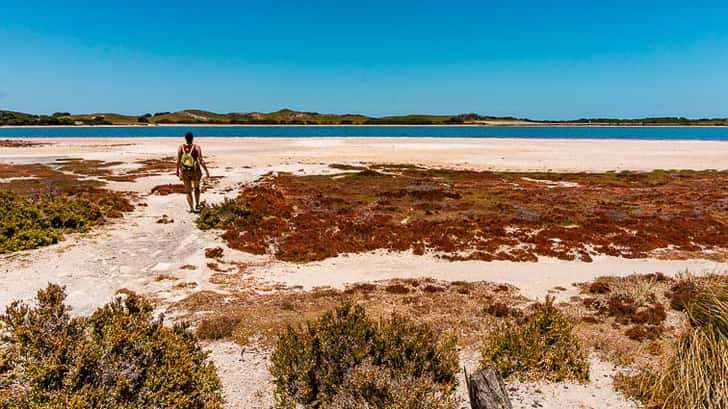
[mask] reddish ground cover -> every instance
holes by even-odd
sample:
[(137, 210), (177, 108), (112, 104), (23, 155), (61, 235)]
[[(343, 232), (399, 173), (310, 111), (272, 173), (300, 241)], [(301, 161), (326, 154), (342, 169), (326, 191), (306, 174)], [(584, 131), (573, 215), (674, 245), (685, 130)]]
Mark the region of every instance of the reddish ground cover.
[(124, 162), (109, 162), (76, 158), (69, 158), (59, 159), (52, 165), (55, 169), (81, 176), (87, 176), (98, 177), (102, 180), (124, 182), (132, 182), (142, 177), (154, 176), (173, 173), (176, 167), (176, 160), (172, 157), (163, 157), (165, 158), (139, 160), (134, 163), (135, 166), (127, 169)]
[[(168, 184), (160, 185), (153, 187), (150, 193), (164, 196), (172, 194), (185, 194), (184, 184), (180, 183), (178, 184)], [(214, 186), (218, 184), (222, 177), (218, 176), (208, 177), (203, 178), (201, 187), (201, 191), (205, 192)]]
[(108, 209), (107, 216), (118, 217), (124, 212), (132, 211), (134, 207), (131, 203), (129, 194), (103, 189), (105, 183), (97, 180), (84, 179), (75, 174), (71, 174), (40, 164), (0, 164), (0, 191), (7, 191), (35, 199), (50, 199), (61, 196), (70, 196), (82, 198)]
[[(231, 247), (260, 254), (273, 250), (280, 259), (294, 261), (319, 260), (339, 254), (369, 251), (377, 249), (412, 250), (418, 255), (430, 250), (447, 259), (536, 261), (538, 255), (590, 261), (593, 254), (604, 254), (631, 258), (646, 257), (656, 250), (670, 248), (663, 256), (672, 257), (700, 256), (725, 258), (728, 234), (728, 172), (708, 171), (657, 171), (646, 173), (565, 174), (561, 173), (506, 173), (423, 169), (410, 166), (375, 166), (358, 172), (319, 176), (270, 175), (245, 188), (237, 200), (204, 210), (199, 226), (225, 228), (224, 237)], [(711, 256), (710, 249), (719, 251)]]
[(153, 187), (150, 193), (159, 195), (164, 196), (172, 194), (181, 194), (185, 193), (184, 184), (178, 183), (180, 184), (168, 184), (160, 185)]
[(38, 146), (48, 145), (48, 143), (42, 143), (16, 139), (4, 139), (0, 141), (0, 147), (13, 148), (29, 147)]

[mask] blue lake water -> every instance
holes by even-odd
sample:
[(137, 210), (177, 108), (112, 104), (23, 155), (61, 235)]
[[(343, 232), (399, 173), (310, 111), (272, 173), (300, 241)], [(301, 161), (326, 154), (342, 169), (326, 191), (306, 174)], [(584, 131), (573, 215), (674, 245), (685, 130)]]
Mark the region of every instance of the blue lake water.
[(644, 127), (586, 126), (364, 126), (242, 126), (131, 126), (79, 127), (0, 127), (0, 137), (160, 137), (181, 136), (190, 129), (197, 136), (236, 137), (425, 137), (506, 138), (633, 139), (702, 140), (721, 140), (728, 141), (728, 127)]

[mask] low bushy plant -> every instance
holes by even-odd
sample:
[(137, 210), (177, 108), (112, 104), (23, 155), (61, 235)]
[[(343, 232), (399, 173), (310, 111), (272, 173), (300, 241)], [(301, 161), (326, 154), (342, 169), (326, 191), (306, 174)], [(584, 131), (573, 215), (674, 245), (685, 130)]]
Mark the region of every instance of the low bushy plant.
[(446, 395), (428, 376), (416, 378), (409, 376), (405, 376), (388, 368), (383, 368), (366, 362), (349, 371), (346, 376), (342, 385), (338, 388), (330, 404), (324, 406), (328, 409), (418, 409), (422, 408), (433, 409), (454, 409), (458, 407), (456, 398)]
[(296, 403), (311, 408), (325, 407), (340, 390), (350, 372), (366, 362), (403, 378), (416, 380), (428, 378), (444, 396), (451, 394), (455, 386), (458, 361), (454, 337), (440, 336), (427, 326), (415, 324), (403, 318), (395, 316), (389, 320), (377, 322), (370, 319), (362, 307), (346, 304), (301, 327), (290, 327), (279, 339), (273, 353), (271, 371), (276, 385), (275, 394), (279, 407), (295, 407)]
[(170, 328), (163, 325), (163, 317), (153, 318), (151, 305), (139, 296), (131, 293), (100, 308), (90, 317), (71, 317), (65, 301), (64, 288), (50, 284), (46, 289), (38, 291), (36, 307), (14, 301), (0, 317), (0, 408), (163, 408), (214, 409), (222, 407), (220, 384), (213, 365), (207, 361), (207, 356), (185, 325), (176, 324)]
[(545, 379), (553, 381), (572, 380), (583, 382), (587, 381), (589, 376), (589, 365), (586, 353), (578, 337), (572, 332), (573, 328), (572, 322), (554, 306), (552, 298), (547, 298), (545, 303), (537, 305), (533, 313), (521, 324), (509, 323), (495, 333), (493, 337), (484, 344), (482, 351), (482, 366), (494, 365), (500, 372), (503, 377), (516, 377), (522, 379)]
[(236, 200), (226, 198), (223, 202), (216, 204), (205, 204), (202, 208), (196, 222), (199, 228), (203, 230), (214, 228), (223, 228), (237, 224), (241, 220), (251, 217), (251, 212), (243, 205)]
[(84, 232), (93, 226), (105, 222), (105, 207), (83, 198), (64, 196), (45, 199), (35, 200), (10, 192), (0, 192), (0, 254), (35, 248), (56, 243), (63, 238), (64, 233), (71, 232)]
[(207, 340), (218, 340), (231, 336), (236, 326), (240, 323), (241, 319), (236, 317), (230, 317), (228, 316), (221, 315), (209, 317), (203, 320), (197, 325), (196, 334), (200, 339)]

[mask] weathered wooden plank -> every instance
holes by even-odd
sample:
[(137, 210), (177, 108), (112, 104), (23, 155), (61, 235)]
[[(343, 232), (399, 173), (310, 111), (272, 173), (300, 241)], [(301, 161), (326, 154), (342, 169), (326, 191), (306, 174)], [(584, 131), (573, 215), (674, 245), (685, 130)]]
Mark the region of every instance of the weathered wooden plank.
[(465, 375), (472, 409), (512, 409), (512, 405), (508, 396), (506, 388), (502, 378), (494, 366), (488, 366), (469, 376), (466, 370)]

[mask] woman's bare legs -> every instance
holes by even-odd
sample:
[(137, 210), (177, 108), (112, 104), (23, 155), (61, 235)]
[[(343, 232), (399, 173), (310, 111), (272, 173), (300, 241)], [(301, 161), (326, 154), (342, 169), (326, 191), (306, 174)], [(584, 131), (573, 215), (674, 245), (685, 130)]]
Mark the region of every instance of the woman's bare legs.
[(199, 210), (200, 205), (200, 201), (201, 187), (200, 189), (201, 181), (201, 175), (202, 177), (201, 173), (198, 178), (197, 178), (193, 181), (194, 187), (194, 193), (195, 203), (194, 201), (195, 206), (194, 208), (195, 210)]
[[(184, 178), (183, 180), (184, 184), (184, 188), (188, 205), (189, 205), (190, 212), (192, 212), (196, 209), (193, 205), (192, 186), (192, 182), (193, 181), (188, 178)], [(199, 193), (197, 196), (198, 196), (199, 199)]]

